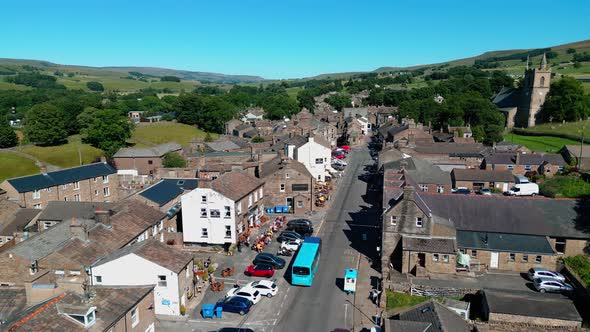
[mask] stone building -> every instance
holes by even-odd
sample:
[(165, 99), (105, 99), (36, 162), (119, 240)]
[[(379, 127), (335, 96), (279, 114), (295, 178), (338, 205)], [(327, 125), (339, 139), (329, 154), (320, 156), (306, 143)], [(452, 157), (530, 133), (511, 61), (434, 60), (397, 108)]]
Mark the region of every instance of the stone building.
[(567, 163), (561, 154), (528, 153), (516, 152), (497, 152), (489, 155), (482, 161), (481, 168), (487, 170), (510, 171), (515, 175), (524, 175), (528, 173), (530, 174), (534, 172), (538, 174), (550, 177), (563, 170)]
[(174, 152), (180, 154), (182, 153), (182, 147), (176, 143), (166, 143), (154, 147), (146, 148), (121, 148), (113, 157), (114, 165), (119, 171), (134, 175), (154, 175), (158, 169), (162, 167), (164, 157), (167, 153)]
[(454, 169), (451, 173), (451, 177), (453, 185), (453, 188), (466, 188), (474, 191), (478, 191), (485, 188), (490, 189), (495, 189), (502, 192), (508, 191), (515, 183), (515, 179), (513, 175), (510, 171), (494, 170), (468, 169)]

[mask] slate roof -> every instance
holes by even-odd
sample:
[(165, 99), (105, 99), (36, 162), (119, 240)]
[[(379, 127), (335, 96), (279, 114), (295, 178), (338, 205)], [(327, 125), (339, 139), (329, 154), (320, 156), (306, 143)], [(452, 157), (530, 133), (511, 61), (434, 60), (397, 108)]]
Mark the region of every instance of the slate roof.
[(97, 210), (107, 210), (112, 209), (115, 205), (114, 203), (92, 202), (59, 201), (50, 201), (45, 208), (44, 208), (39, 216), (39, 220), (56, 221), (60, 221), (73, 218), (84, 219), (90, 219), (94, 218), (95, 212)]
[(106, 163), (101, 162), (87, 165), (50, 172), (46, 174), (40, 174), (9, 179), (7, 181), (20, 193), (28, 192), (41, 189), (84, 180), (116, 173), (116, 170), (111, 166)]
[(427, 161), (412, 157), (401, 159), (387, 163), (383, 166), (385, 170), (390, 169), (400, 171), (403, 169), (404, 174), (409, 176), (414, 184), (428, 184), (451, 185), (451, 178), (449, 173), (442, 170), (438, 167)]
[(393, 148), (379, 152), (378, 164), (379, 170), (385, 164), (391, 162), (399, 160), (404, 159), (405, 156), (404, 153), (397, 149)]
[(138, 193), (141, 196), (161, 206), (166, 204), (181, 195), (186, 190), (192, 190), (198, 187), (198, 179), (172, 179), (164, 179)]
[(264, 178), (268, 176), (272, 175), (278, 171), (285, 168), (294, 170), (304, 175), (309, 177), (313, 177), (307, 168), (303, 164), (298, 161), (292, 159), (286, 160), (282, 159), (282, 158), (278, 156), (260, 165), (259, 178)]
[[(457, 314), (434, 300), (430, 300), (413, 307), (395, 316), (395, 320), (402, 321), (406, 321), (424, 323), (421, 327), (424, 327), (423, 332), (467, 332), (469, 331), (467, 323)], [(417, 324), (397, 324), (399, 328), (391, 331), (417, 331)], [(401, 327), (406, 327), (409, 329), (398, 329)]]
[[(7, 329), (21, 320), (23, 321), (18, 330), (29, 331), (53, 331), (57, 332), (66, 331), (105, 331), (132, 309), (144, 298), (152, 293), (154, 286), (124, 287), (109, 287), (93, 286), (93, 290), (95, 294), (92, 299), (86, 300), (83, 296), (70, 291), (66, 292), (64, 297), (56, 297), (58, 301), (46, 307), (43, 304), (51, 302), (50, 300), (28, 309), (22, 312), (10, 322), (6, 324)], [(78, 312), (86, 310), (92, 306), (96, 307), (96, 321), (88, 330), (81, 324), (66, 316), (64, 311), (68, 311), (72, 310)], [(36, 315), (30, 315), (35, 311)], [(22, 319), (29, 317), (26, 321)]]
[(575, 306), (571, 300), (564, 296), (548, 296), (545, 294), (527, 291), (515, 291), (511, 290), (510, 292), (498, 290), (484, 289), (483, 291), (490, 313), (495, 313), (533, 317), (554, 319), (581, 322), (582, 320)]
[(420, 196), (432, 213), (442, 218), (451, 220), (457, 230), (503, 233), (590, 239), (590, 202), (581, 200), (563, 200), (536, 198), (489, 196), (444, 194), (416, 193), (415, 195)]
[(168, 247), (160, 242), (152, 238), (148, 240), (139, 242), (129, 246), (124, 247), (103, 258), (93, 265), (93, 267), (99, 266), (130, 254), (134, 254), (163, 267), (175, 273), (178, 273), (188, 265), (194, 258), (193, 254)]
[(503, 170), (493, 170), (471, 169), (460, 169), (456, 168), (452, 170), (451, 176), (457, 181), (469, 181), (492, 182), (515, 182), (514, 176), (511, 171)]
[(540, 236), (513, 234), (484, 232), (461, 231), (457, 231), (456, 236), (457, 242), (457, 246), (461, 248), (489, 250), (492, 251), (515, 252), (549, 255), (554, 255), (555, 253), (551, 245), (546, 237)]
[(234, 128), (234, 130), (239, 131), (247, 130), (252, 129), (253, 129), (253, 126), (249, 123), (244, 123)]
[(0, 235), (9, 236), (13, 236), (14, 233), (18, 231), (23, 230), (25, 226), (29, 224), (42, 210), (37, 209), (33, 209), (25, 208), (27, 209), (22, 209), (16, 212), (15, 216), (10, 220), (3, 224), (0, 228)]
[(156, 157), (158, 158), (163, 156), (167, 153), (181, 150), (182, 148), (179, 144), (172, 142), (158, 145), (154, 147), (144, 148), (123, 148), (116, 152), (113, 158), (127, 158), (150, 157)]
[(408, 129), (409, 128), (409, 124), (405, 124), (401, 126), (393, 126), (387, 129), (387, 134), (390, 136), (394, 136)]
[(16, 214), (21, 209), (18, 203), (17, 202), (5, 199), (0, 199), (0, 223), (4, 223), (10, 221)]
[(489, 148), (480, 143), (469, 144), (447, 143), (419, 143), (415, 146), (414, 150), (419, 153), (426, 154), (445, 154), (451, 157), (482, 157), (488, 153)]
[(9, 287), (11, 288), (2, 287), (0, 290), (0, 321), (9, 321), (26, 307), (26, 292), (24, 287)]
[(313, 138), (315, 143), (319, 144), (329, 149), (331, 149), (331, 145), (325, 138), (320, 135), (314, 135)]
[(228, 151), (233, 150), (240, 149), (240, 146), (239, 146), (232, 141), (231, 140), (227, 140), (223, 139), (225, 140), (218, 140), (211, 142), (206, 142), (204, 143), (210, 150), (215, 151)]
[(307, 137), (306, 137), (299, 135), (293, 135), (284, 141), (285, 144), (288, 145), (293, 145), (298, 148), (307, 143), (308, 140)]
[(447, 253), (452, 254), (456, 252), (455, 243), (453, 239), (431, 238), (418, 237), (414, 237), (404, 236), (402, 244), (404, 250), (416, 251), (436, 253)]
[[(565, 145), (565, 149), (572, 155), (577, 158), (579, 158), (580, 154), (580, 146), (578, 145)], [(589, 158), (590, 156), (590, 145), (584, 145), (582, 148), (582, 154), (583, 158)]]
[(231, 172), (225, 173), (211, 182), (211, 188), (236, 202), (264, 184), (264, 182), (245, 173), (235, 171), (237, 172)]
[(518, 106), (518, 101), (519, 97), (518, 90), (514, 88), (503, 87), (498, 94), (493, 97), (492, 102), (493, 103), (500, 108), (512, 108)]
[[(519, 165), (534, 165), (538, 166), (543, 164), (547, 162), (557, 166), (564, 166), (567, 164), (562, 155), (560, 154), (549, 154), (527, 153), (520, 153)], [(512, 165), (516, 165), (516, 153), (512, 152), (495, 152), (485, 157), (486, 164)]]

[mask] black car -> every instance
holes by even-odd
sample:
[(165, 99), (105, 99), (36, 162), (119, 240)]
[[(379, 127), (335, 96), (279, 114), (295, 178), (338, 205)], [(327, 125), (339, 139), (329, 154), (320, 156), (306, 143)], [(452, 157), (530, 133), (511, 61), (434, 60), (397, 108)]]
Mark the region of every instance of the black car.
[(253, 332), (255, 331), (249, 328), (242, 328), (224, 327), (226, 328), (222, 328), (218, 330), (216, 331), (218, 332)]
[(310, 220), (306, 219), (294, 219), (287, 222), (287, 226), (304, 225), (312, 227), (312, 223)]
[(280, 242), (288, 241), (293, 240), (302, 240), (305, 238), (304, 237), (297, 233), (293, 231), (287, 231), (289, 230), (281, 232), (277, 238), (277, 241)]
[(285, 260), (272, 254), (268, 253), (259, 253), (255, 258), (253, 261), (254, 266), (255, 265), (262, 264), (267, 264), (272, 266), (276, 269), (280, 269), (284, 268), (286, 263)]
[(310, 225), (298, 224), (294, 224), (296, 225), (290, 225), (292, 226), (287, 225), (287, 230), (296, 232), (297, 233), (305, 237), (306, 236), (312, 235), (314, 230), (312, 226)]
[(461, 194), (466, 195), (471, 194), (471, 190), (470, 190), (466, 188), (459, 188), (452, 190), (453, 195), (454, 194)]

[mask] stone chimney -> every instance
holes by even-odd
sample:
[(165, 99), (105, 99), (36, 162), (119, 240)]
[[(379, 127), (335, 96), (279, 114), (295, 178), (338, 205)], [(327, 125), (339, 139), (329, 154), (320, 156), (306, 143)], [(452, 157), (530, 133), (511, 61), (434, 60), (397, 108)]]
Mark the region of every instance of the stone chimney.
[(516, 154), (515, 161), (515, 165), (520, 165), (520, 154), (518, 151)]
[(111, 211), (110, 210), (106, 210), (96, 209), (95, 212), (95, 219), (96, 221), (101, 223), (106, 226), (111, 226), (110, 219), (111, 215)]
[(100, 162), (105, 163), (107, 162), (107, 160), (105, 156), (101, 156), (100, 158)]
[(45, 164), (41, 164), (40, 168), (40, 172), (44, 175), (47, 175), (47, 168)]
[(71, 219), (70, 230), (70, 231), (72, 238), (77, 238), (84, 242), (88, 241), (88, 232), (85, 225), (82, 225), (75, 217)]
[(403, 189), (403, 200), (407, 200), (406, 201), (411, 199), (415, 190), (415, 188), (414, 187), (410, 185), (406, 185)]

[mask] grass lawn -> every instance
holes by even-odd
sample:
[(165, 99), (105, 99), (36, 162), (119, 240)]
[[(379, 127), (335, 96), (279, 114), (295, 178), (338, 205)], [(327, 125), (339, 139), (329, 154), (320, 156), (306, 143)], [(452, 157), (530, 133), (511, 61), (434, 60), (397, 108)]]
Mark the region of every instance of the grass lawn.
[(564, 134), (582, 138), (581, 137), (582, 129), (585, 123), (584, 135), (586, 140), (590, 141), (590, 121), (579, 121), (575, 122), (557, 123), (549, 123), (538, 125), (532, 128), (522, 129), (527, 132), (532, 132), (546, 135), (551, 136), (554, 134)]
[(556, 152), (560, 150), (564, 145), (578, 145), (581, 143), (576, 141), (557, 137), (545, 136), (530, 136), (514, 134), (511, 133), (503, 135), (505, 141), (512, 142), (519, 144), (528, 148), (533, 151)]
[(39, 169), (32, 160), (18, 156), (14, 154), (5, 152), (0, 152), (0, 182), (4, 181), (5, 179), (10, 178), (28, 175), (38, 173)]
[(581, 280), (586, 286), (590, 284), (590, 262), (587, 257), (582, 255), (570, 257), (565, 258), (565, 261), (569, 267), (577, 273)]
[(387, 302), (386, 306), (387, 310), (395, 310), (397, 311), (406, 308), (408, 308), (423, 302), (429, 299), (428, 297), (417, 296), (413, 296), (405, 293), (394, 292), (390, 290), (386, 290)]
[(79, 166), (80, 163), (79, 150), (82, 156), (82, 163), (85, 164), (91, 163), (97, 161), (104, 154), (102, 151), (80, 141), (78, 136), (72, 136), (69, 143), (58, 146), (44, 147), (34, 146), (21, 149), (22, 152), (33, 156), (44, 162), (65, 168)]
[(580, 178), (573, 176), (561, 176), (557, 175), (552, 178), (549, 178), (540, 184), (540, 193), (546, 196), (551, 197), (574, 198), (586, 198), (590, 197), (590, 184)]
[[(134, 131), (130, 142), (135, 143), (151, 143), (155, 145), (170, 142), (175, 142), (184, 146), (188, 146), (190, 142), (196, 138), (204, 138), (206, 134), (205, 132), (189, 125), (177, 123), (156, 123), (154, 124), (137, 126)], [(213, 138), (217, 138), (218, 134), (211, 134)]]

